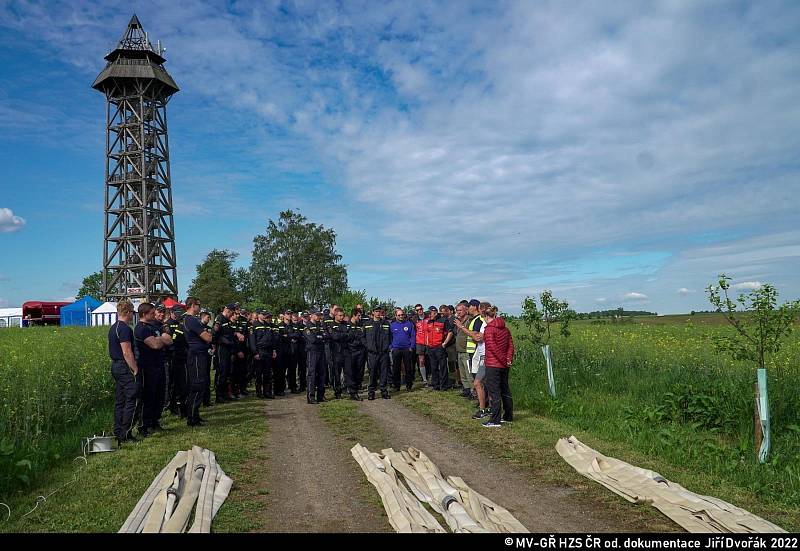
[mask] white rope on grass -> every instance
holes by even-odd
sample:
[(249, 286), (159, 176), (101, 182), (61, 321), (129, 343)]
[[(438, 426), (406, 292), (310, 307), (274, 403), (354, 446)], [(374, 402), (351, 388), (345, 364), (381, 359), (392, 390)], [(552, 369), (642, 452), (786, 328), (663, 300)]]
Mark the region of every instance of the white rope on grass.
[[(19, 518), (24, 518), (36, 511), (40, 504), (45, 503), (47, 499), (68, 486), (76, 482), (78, 478), (78, 475), (83, 468), (88, 464), (88, 462), (85, 456), (78, 456), (73, 459), (73, 463), (78, 460), (83, 460), (84, 464), (74, 474), (72, 479), (54, 490), (45, 496), (43, 495), (37, 496), (34, 507), (30, 510)], [(10, 507), (9, 509), (9, 519), (10, 517)]]

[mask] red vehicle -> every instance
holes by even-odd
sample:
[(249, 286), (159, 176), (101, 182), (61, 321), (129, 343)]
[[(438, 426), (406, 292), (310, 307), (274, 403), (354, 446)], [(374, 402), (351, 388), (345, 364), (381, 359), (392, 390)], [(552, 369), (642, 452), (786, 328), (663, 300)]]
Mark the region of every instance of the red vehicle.
[(33, 301), (27, 301), (22, 306), (23, 312), (22, 316), (24, 325), (30, 326), (35, 325), (60, 325), (60, 311), (61, 307), (71, 304), (70, 302), (55, 302)]

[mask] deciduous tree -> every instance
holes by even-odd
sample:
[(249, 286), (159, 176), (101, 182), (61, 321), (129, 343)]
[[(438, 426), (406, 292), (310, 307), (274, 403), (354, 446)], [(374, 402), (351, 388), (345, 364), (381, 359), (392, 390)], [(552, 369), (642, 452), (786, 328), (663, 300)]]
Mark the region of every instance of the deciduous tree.
[(280, 213), (277, 221), (269, 220), (265, 234), (254, 237), (254, 248), (250, 272), (250, 282), (253, 299), (258, 302), (296, 309), (304, 309), (330, 303), (347, 291), (347, 276), (346, 267), (336, 249), (336, 232), (318, 224), (310, 222), (298, 212), (288, 210)]

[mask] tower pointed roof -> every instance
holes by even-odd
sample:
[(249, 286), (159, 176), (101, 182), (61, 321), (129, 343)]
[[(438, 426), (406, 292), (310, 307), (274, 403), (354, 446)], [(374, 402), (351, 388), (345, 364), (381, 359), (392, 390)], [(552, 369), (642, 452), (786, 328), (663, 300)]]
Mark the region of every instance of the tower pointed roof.
[(117, 49), (140, 50), (149, 50), (154, 51), (149, 41), (148, 37), (135, 13), (134, 12), (117, 46)]
[(104, 91), (109, 83), (115, 79), (135, 78), (140, 79), (154, 79), (160, 81), (163, 86), (164, 93), (168, 96), (178, 91), (178, 86), (163, 66), (166, 60), (162, 55), (164, 51), (159, 44), (157, 49), (153, 47), (136, 14), (133, 14), (115, 49), (104, 57), (109, 63), (92, 84), (93, 88)]

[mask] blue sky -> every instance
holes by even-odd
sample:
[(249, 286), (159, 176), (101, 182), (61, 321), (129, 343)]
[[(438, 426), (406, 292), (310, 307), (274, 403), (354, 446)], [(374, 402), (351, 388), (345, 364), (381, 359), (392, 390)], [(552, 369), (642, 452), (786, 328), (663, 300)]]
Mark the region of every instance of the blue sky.
[(405, 303), (438, 303), (479, 296), (515, 312), (524, 296), (549, 288), (581, 311), (621, 306), (670, 313), (709, 308), (702, 289), (724, 270), (745, 290), (762, 281), (776, 284), (784, 299), (800, 297), (800, 230), (797, 226), (800, 186), (800, 7), (797, 2), (419, 2), (44, 2), (0, 0), (0, 308), (30, 299), (60, 299), (73, 295), (83, 276), (102, 267), (104, 98), (89, 86), (135, 10), (150, 38), (166, 45), (167, 68), (181, 88), (168, 109), (180, 291), (184, 295), (197, 265), (211, 248), (231, 248), (248, 265), (253, 239), (279, 211), (294, 207), (313, 220), (335, 228), (352, 287)]

